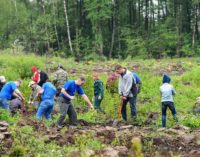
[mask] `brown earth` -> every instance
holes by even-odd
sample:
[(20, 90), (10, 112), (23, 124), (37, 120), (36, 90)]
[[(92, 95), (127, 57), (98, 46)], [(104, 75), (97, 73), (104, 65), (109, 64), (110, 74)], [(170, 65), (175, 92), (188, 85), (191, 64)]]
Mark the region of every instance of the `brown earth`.
[[(118, 122), (117, 125), (113, 126), (113, 122), (111, 121), (105, 124), (94, 124), (86, 122), (83, 120), (79, 121), (80, 125), (71, 127), (68, 125), (65, 132), (60, 131), (57, 127), (53, 126), (49, 128), (41, 122), (34, 121), (29, 119), (18, 121), (18, 126), (24, 126), (29, 125), (33, 127), (35, 131), (40, 132), (40, 135), (47, 135), (48, 139), (44, 142), (49, 143), (47, 142), (55, 141), (58, 145), (63, 146), (71, 145), (75, 144), (76, 137), (83, 135), (91, 134), (94, 138), (109, 146), (99, 151), (87, 150), (85, 153), (91, 154), (88, 156), (111, 157), (118, 157), (133, 156), (134, 152), (133, 147), (131, 147), (135, 144), (131, 142), (133, 138), (138, 137), (141, 139), (143, 148), (142, 151), (145, 157), (153, 157), (151, 156), (160, 157), (170, 157), (173, 155), (180, 155), (184, 157), (198, 157), (200, 154), (200, 130), (192, 130), (186, 127), (177, 125), (173, 128), (169, 129), (154, 129), (150, 127), (142, 127), (130, 125), (126, 124), (122, 122)], [(148, 116), (151, 119), (156, 119), (158, 113), (149, 113)], [(80, 156), (81, 152), (74, 152), (70, 155), (76, 154), (76, 156)], [(118, 143), (114, 147), (113, 142), (117, 139)]]

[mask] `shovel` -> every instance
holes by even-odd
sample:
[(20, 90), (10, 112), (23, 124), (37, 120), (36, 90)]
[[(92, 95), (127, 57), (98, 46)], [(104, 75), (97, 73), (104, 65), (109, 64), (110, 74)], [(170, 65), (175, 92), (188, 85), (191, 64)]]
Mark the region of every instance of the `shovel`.
[(24, 114), (24, 100), (22, 98), (21, 111), (21, 115), (23, 118)]
[(118, 120), (114, 120), (112, 126), (115, 127), (117, 126), (118, 122), (122, 120), (122, 109), (124, 101), (122, 97), (121, 99), (120, 103), (120, 107), (118, 115)]

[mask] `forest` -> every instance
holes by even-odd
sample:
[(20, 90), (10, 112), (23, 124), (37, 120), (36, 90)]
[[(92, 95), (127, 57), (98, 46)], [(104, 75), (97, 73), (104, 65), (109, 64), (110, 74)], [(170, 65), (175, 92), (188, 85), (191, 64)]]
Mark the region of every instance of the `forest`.
[(200, 0), (6, 0), (0, 0), (0, 49), (4, 49), (12, 47), (14, 51), (23, 49), (26, 53), (33, 52), (40, 55), (48, 54), (58, 56), (67, 57), (71, 56), (84, 59), (97, 58), (103, 59), (108, 58), (130, 58), (134, 57), (145, 58), (184, 57), (198, 56), (200, 52), (199, 39), (200, 41), (200, 25), (199, 21), (200, 7)]

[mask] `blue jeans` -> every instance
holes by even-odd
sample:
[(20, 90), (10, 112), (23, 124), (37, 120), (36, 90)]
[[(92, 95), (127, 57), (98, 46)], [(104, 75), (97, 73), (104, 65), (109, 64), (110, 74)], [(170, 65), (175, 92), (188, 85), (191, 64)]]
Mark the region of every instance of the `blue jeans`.
[(136, 106), (137, 96), (132, 96), (134, 97), (127, 97), (127, 99), (123, 101), (122, 112), (122, 116), (123, 120), (127, 121), (127, 117), (126, 106), (128, 102), (130, 103), (131, 113), (131, 118), (135, 118), (137, 115)]
[(0, 107), (2, 107), (4, 109), (9, 110), (9, 104), (7, 99), (1, 98), (0, 99)]
[(162, 102), (162, 127), (166, 127), (166, 120), (167, 108), (169, 108), (170, 109), (173, 116), (176, 121), (177, 121), (176, 112), (175, 105), (174, 107), (174, 102)]
[(38, 110), (36, 114), (36, 118), (40, 120), (41, 120), (43, 115), (44, 115), (47, 120), (51, 120), (51, 114), (53, 110), (54, 105), (54, 101), (52, 100), (43, 100), (40, 104)]

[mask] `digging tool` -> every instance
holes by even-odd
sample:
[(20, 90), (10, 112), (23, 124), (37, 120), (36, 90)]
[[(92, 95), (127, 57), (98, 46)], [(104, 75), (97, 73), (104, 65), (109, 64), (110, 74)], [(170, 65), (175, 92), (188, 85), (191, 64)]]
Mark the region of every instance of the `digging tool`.
[(122, 117), (122, 109), (124, 101), (122, 96), (121, 98), (120, 103), (120, 108), (118, 118), (120, 121)]
[(122, 109), (124, 101), (122, 96), (120, 102), (120, 107), (118, 115), (118, 120), (114, 120), (112, 126), (115, 127), (117, 126), (118, 122), (122, 120)]
[(24, 99), (22, 99), (21, 110), (21, 115), (23, 118), (24, 114)]

